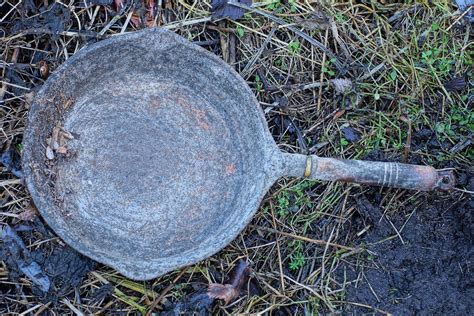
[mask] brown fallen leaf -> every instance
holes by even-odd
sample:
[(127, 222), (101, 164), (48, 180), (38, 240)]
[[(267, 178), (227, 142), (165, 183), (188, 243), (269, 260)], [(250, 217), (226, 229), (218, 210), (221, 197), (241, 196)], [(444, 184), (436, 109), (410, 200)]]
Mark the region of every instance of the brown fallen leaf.
[(230, 304), (229, 303), (237, 298), (247, 282), (249, 278), (250, 273), (250, 269), (248, 263), (244, 260), (240, 260), (238, 266), (234, 269), (229, 283), (225, 284), (218, 284), (214, 283), (210, 284), (207, 293), (210, 298), (215, 298), (224, 300), (226, 304)]
[(210, 298), (215, 298), (222, 299), (224, 300), (226, 305), (230, 303), (231, 301), (237, 297), (239, 293), (236, 290), (231, 284), (218, 284), (214, 283), (209, 285), (208, 291), (207, 293)]
[(69, 132), (64, 130), (63, 129), (60, 133), (61, 136), (66, 138), (66, 139), (70, 140), (74, 139), (74, 136)]
[(156, 12), (155, 11), (155, 0), (146, 0), (146, 1), (142, 6), (142, 7), (134, 11), (130, 20), (130, 21), (135, 27), (139, 28), (142, 26), (141, 19), (142, 12), (141, 11), (145, 10), (144, 15), (143, 13), (144, 19), (144, 26), (148, 28), (153, 27)]
[(56, 152), (60, 154), (67, 154), (67, 148), (63, 146), (61, 146), (57, 148)]
[(337, 120), (339, 118), (343, 115), (344, 115), (345, 111), (345, 109), (344, 109), (337, 111), (333, 117), (333, 120)]

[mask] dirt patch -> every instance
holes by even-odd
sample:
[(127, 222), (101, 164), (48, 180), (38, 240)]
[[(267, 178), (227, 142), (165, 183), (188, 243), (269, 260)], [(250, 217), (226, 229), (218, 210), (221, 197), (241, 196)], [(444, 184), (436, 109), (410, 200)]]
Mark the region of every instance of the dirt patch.
[[(62, 246), (55, 244), (40, 246), (33, 250), (27, 249), (25, 242), (29, 244), (38, 240), (54, 238), (50, 230), (46, 228), (40, 219), (37, 218), (29, 224), (23, 224), (12, 227), (7, 226), (3, 229), (0, 247), (0, 258), (6, 265), (8, 269), (8, 278), (12, 283), (8, 285), (4, 284), (0, 287), (0, 292), (4, 294), (6, 299), (20, 295), (33, 295), (43, 302), (57, 302), (72, 291), (78, 291), (87, 273), (95, 267), (96, 263), (92, 260), (83, 256), (68, 246)], [(23, 275), (28, 275), (28, 282), (32, 283), (31, 287), (20, 286), (24, 281)]]
[[(357, 206), (360, 215), (353, 218), (354, 222), (360, 221), (371, 222), (374, 226), (362, 240), (375, 255), (364, 255), (357, 264), (345, 264), (339, 272), (345, 271), (347, 280), (354, 280), (347, 290), (347, 301), (361, 303), (391, 313), (403, 315), (424, 314), (439, 314), (467, 315), (473, 308), (474, 289), (470, 263), (474, 257), (474, 250), (472, 246), (474, 221), (472, 215), (474, 200), (466, 198), (460, 200), (449, 196), (428, 194), (418, 206), (408, 206), (405, 211), (390, 216), (390, 220), (395, 227), (399, 227), (398, 235), (385, 217), (381, 222), (382, 211), (368, 200), (377, 201), (377, 194), (357, 197)], [(474, 178), (472, 174), (464, 174), (460, 176), (468, 181), (470, 190), (474, 190)], [(361, 307), (350, 307), (350, 309), (366, 312), (371, 310)], [(390, 240), (381, 242), (392, 235)]]

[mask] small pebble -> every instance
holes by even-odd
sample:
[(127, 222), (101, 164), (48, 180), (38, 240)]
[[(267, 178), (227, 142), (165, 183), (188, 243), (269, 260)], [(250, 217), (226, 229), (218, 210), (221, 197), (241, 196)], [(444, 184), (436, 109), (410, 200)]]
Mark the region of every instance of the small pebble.
[(47, 159), (51, 160), (54, 159), (54, 153), (51, 147), (49, 146), (47, 146), (46, 151), (46, 155)]

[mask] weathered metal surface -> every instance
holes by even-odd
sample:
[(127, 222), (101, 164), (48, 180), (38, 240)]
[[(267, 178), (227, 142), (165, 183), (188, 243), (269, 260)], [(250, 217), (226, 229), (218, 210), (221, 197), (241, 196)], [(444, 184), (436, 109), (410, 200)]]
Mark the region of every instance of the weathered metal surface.
[[(264, 194), (277, 178), (284, 175), (303, 176), (306, 165), (307, 156), (282, 154), (277, 148), (267, 128), (262, 110), (245, 81), (222, 60), (169, 31), (158, 29), (150, 29), (111, 38), (80, 50), (49, 78), (36, 97), (29, 114), (29, 122), (24, 138), (23, 165), (27, 184), (34, 201), (44, 218), (60, 237), (80, 252), (119, 271), (130, 278), (143, 280), (152, 278), (177, 268), (197, 262), (217, 252), (237, 236), (255, 213)], [(330, 180), (356, 180), (373, 184), (375, 178), (364, 175), (365, 169), (359, 167), (354, 174), (338, 173), (338, 167), (348, 168), (348, 164), (330, 166), (320, 158), (313, 157), (311, 177)], [(409, 180), (415, 188), (419, 179), (425, 186), (423, 177)], [(393, 185), (399, 182), (390, 180), (377, 184)]]
[[(430, 166), (425, 166), (386, 162), (381, 162), (324, 158), (315, 156), (311, 156), (311, 172), (308, 176), (304, 171), (304, 176), (308, 178), (321, 180), (349, 182), (379, 186), (393, 187), (413, 190), (428, 191), (437, 189), (442, 190), (449, 190), (454, 188), (455, 180), (451, 170), (437, 170)], [(286, 174), (290, 176), (303, 176), (302, 170), (308, 169), (308, 156), (291, 154), (284, 154), (283, 158)]]

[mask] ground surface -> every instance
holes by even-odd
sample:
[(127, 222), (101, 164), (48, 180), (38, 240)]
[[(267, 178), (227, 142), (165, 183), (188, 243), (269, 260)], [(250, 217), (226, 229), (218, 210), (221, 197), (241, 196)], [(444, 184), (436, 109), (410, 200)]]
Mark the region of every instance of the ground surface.
[[(162, 312), (166, 314), (187, 313), (246, 313), (269, 312), (275, 315), (309, 314), (342, 311), (354, 313), (435, 314), (465, 315), (473, 310), (472, 245), (474, 176), (472, 172), (474, 117), (472, 110), (473, 90), (471, 26), (451, 2), (350, 1), (324, 6), (312, 2), (276, 1), (258, 4), (261, 12), (246, 14), (236, 20), (210, 21), (210, 3), (183, 1), (146, 1), (146, 6), (125, 1), (11, 1), (4, 1), (0, 11), (1, 71), (2, 75), (0, 116), (3, 166), (0, 182), (0, 221), (3, 230), (0, 245), (0, 313), (42, 312), (73, 313)], [(81, 256), (58, 239), (37, 214), (21, 179), (19, 160), (26, 116), (33, 94), (59, 65), (85, 45), (109, 36), (157, 25), (167, 27), (223, 58), (247, 80), (264, 109), (269, 127), (282, 151), (326, 156), (429, 164), (439, 168), (455, 168), (458, 179), (457, 191), (428, 193), (364, 187), (347, 184), (281, 179), (271, 189), (251, 223), (228, 247), (207, 260), (148, 282), (130, 281), (110, 269)], [(228, 303), (210, 299), (206, 293), (209, 283), (241, 282), (239, 297)], [(312, 39), (303, 39), (301, 32), (310, 35)]]

